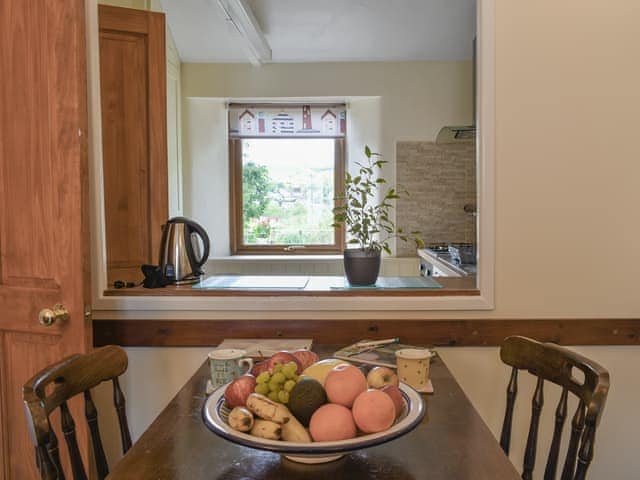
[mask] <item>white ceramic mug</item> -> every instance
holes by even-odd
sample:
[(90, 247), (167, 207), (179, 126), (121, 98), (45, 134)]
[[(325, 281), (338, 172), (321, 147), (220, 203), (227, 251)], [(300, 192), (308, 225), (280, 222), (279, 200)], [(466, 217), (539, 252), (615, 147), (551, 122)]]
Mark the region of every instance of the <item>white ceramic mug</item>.
[[(211, 351), (208, 355), (212, 385), (216, 388), (225, 384), (246, 373), (252, 369), (253, 365), (253, 360), (245, 357), (247, 353), (245, 350), (235, 349), (218, 349)], [(246, 369), (242, 371), (243, 364), (247, 365)]]
[(429, 378), (429, 373), (430, 359), (433, 354), (428, 349), (414, 348), (408, 348), (395, 351), (398, 377), (403, 382), (409, 385), (420, 392), (426, 388)]

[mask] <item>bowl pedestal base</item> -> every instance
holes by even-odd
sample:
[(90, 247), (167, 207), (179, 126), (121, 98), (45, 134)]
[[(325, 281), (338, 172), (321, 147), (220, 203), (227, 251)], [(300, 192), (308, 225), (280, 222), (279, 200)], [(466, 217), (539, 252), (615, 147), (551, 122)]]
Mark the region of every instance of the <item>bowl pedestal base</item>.
[(339, 454), (335, 455), (320, 456), (316, 455), (311, 456), (297, 455), (282, 455), (287, 459), (294, 462), (305, 464), (317, 464), (328, 463), (339, 459), (343, 457), (343, 454)]

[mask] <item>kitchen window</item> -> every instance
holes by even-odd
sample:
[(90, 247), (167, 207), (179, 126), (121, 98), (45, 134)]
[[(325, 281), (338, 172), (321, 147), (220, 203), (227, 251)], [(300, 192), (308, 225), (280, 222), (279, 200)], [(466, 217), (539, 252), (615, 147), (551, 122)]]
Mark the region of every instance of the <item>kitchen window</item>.
[(232, 104), (229, 109), (229, 119), (231, 251), (235, 254), (340, 254), (344, 247), (344, 235), (342, 229), (332, 227), (335, 198), (342, 190), (345, 167), (344, 151), (345, 105), (255, 106)]

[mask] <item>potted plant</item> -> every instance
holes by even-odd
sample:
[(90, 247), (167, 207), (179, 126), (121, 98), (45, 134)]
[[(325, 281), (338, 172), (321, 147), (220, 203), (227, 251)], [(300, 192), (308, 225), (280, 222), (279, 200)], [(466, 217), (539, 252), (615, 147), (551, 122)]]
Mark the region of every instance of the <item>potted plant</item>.
[(333, 211), (334, 219), (333, 227), (345, 226), (349, 245), (357, 245), (357, 248), (348, 248), (344, 250), (344, 266), (347, 279), (351, 285), (373, 285), (379, 276), (382, 249), (390, 255), (389, 241), (396, 237), (405, 242), (412, 239), (418, 248), (422, 248), (424, 244), (417, 230), (405, 233), (402, 228), (397, 228), (390, 215), (393, 204), (401, 195), (393, 188), (387, 188), (386, 193), (378, 190), (387, 182), (379, 174), (386, 161), (381, 158), (380, 154), (371, 151), (369, 147), (365, 146), (365, 154), (367, 161), (363, 163), (355, 162), (359, 169), (359, 174), (354, 176), (347, 172), (345, 176), (344, 193), (337, 197), (338, 205)]

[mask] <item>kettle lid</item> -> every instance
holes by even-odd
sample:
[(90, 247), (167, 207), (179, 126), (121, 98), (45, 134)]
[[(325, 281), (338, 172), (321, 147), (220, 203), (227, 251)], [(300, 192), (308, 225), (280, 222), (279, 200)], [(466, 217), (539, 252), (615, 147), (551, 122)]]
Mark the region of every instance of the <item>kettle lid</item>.
[(177, 217), (173, 217), (167, 220), (167, 224), (183, 223), (187, 224), (189, 223), (193, 223), (193, 220), (190, 219), (186, 217), (178, 216)]

